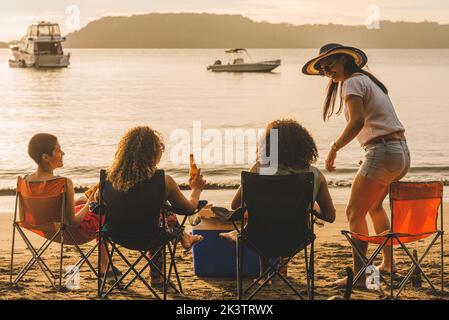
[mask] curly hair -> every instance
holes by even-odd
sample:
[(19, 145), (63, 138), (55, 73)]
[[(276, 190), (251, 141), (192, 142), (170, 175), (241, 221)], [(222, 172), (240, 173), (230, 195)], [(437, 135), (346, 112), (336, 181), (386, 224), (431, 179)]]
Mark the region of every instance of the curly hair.
[(269, 156), (270, 148), (270, 133), (272, 129), (278, 129), (278, 165), (295, 169), (307, 168), (318, 159), (318, 151), (314, 139), (308, 131), (294, 119), (281, 119), (270, 123), (266, 126), (264, 138), (267, 156)]
[(138, 184), (152, 177), (156, 170), (159, 153), (164, 151), (164, 144), (160, 133), (147, 126), (138, 126), (127, 131), (124, 135), (119, 143), (118, 148), (116, 152), (114, 161), (107, 171), (107, 179), (117, 191), (126, 192)]

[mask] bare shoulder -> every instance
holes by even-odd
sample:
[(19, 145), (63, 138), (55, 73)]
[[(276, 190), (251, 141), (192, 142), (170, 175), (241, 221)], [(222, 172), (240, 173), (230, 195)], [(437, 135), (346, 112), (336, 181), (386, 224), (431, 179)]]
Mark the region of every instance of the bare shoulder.
[(67, 188), (67, 192), (71, 193), (75, 193), (74, 185), (73, 181), (69, 178), (65, 177), (62, 177), (66, 180)]
[(169, 191), (174, 189), (177, 185), (176, 181), (169, 175), (165, 175), (165, 183), (166, 191)]

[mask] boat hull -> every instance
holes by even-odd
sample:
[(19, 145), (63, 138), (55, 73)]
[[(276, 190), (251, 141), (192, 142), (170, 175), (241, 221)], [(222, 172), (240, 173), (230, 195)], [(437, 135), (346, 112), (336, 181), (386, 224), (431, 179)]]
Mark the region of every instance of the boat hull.
[(267, 61), (255, 63), (232, 64), (218, 65), (211, 65), (207, 67), (207, 70), (214, 72), (270, 72), (276, 68), (281, 64), (281, 60), (274, 60), (272, 61)]
[(43, 56), (35, 55), (31, 55), (26, 53), (22, 53), (14, 52), (13, 55), (13, 59), (9, 60), (10, 67), (41, 68), (67, 68), (70, 64), (70, 55), (41, 55)]

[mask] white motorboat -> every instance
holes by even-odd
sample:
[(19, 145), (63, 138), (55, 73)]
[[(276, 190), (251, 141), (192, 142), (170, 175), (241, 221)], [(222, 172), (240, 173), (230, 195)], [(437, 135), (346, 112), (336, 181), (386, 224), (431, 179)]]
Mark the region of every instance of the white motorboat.
[(57, 23), (45, 22), (38, 22), (29, 26), (27, 34), (22, 38), (18, 44), (10, 45), (10, 52), (13, 58), (9, 60), (10, 67), (24, 67), (47, 68), (55, 68), (68, 67), (70, 63), (70, 53), (65, 54), (62, 47), (62, 42), (66, 40), (61, 35), (59, 26)]
[[(207, 70), (215, 72), (270, 72), (276, 68), (281, 64), (281, 60), (271, 60), (267, 61), (253, 62), (246, 49), (242, 48), (236, 48), (232, 49), (229, 49), (224, 52), (228, 54), (228, 64), (223, 64), (221, 60), (216, 60), (213, 64), (208, 66)], [(245, 62), (243, 55), (245, 55), (249, 58), (250, 62)]]

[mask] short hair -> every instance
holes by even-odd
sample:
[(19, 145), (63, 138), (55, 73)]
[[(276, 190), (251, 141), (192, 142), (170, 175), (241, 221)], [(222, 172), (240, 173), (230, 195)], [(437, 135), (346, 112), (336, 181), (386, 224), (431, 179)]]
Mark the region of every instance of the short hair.
[(53, 151), (54, 150), (58, 140), (56, 136), (46, 133), (38, 133), (33, 136), (30, 140), (28, 144), (28, 154), (38, 165), (42, 165), (42, 155), (46, 154), (51, 156)]

